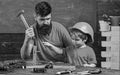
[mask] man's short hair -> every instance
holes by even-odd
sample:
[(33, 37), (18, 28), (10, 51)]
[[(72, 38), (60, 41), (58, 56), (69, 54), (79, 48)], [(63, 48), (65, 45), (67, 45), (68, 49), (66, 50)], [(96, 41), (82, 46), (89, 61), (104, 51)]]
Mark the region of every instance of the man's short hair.
[(44, 17), (51, 13), (52, 9), (49, 3), (44, 1), (41, 1), (43, 2), (38, 2), (40, 3), (36, 4), (35, 9), (36, 14), (42, 16), (40, 17)]

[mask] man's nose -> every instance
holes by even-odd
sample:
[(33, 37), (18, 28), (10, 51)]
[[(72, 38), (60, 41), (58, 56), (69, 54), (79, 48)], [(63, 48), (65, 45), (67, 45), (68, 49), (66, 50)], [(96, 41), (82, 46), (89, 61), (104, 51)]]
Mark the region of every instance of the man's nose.
[(49, 24), (49, 21), (44, 21), (44, 24)]

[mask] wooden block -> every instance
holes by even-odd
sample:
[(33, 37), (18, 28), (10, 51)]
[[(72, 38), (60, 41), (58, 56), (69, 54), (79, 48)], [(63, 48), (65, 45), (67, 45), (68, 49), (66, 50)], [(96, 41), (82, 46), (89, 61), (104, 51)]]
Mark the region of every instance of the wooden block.
[(107, 69), (111, 68), (111, 62), (101, 62), (101, 66), (104, 68), (108, 68)]
[(102, 47), (110, 47), (111, 46), (111, 42), (109, 41), (102, 41)]
[(120, 44), (119, 40), (117, 41), (102, 41), (101, 45), (102, 43), (102, 47), (110, 47), (114, 46), (118, 47)]
[(101, 32), (101, 35), (104, 36), (111, 36), (111, 31), (107, 32)]
[(102, 57), (111, 57), (111, 52), (102, 51), (101, 54)]

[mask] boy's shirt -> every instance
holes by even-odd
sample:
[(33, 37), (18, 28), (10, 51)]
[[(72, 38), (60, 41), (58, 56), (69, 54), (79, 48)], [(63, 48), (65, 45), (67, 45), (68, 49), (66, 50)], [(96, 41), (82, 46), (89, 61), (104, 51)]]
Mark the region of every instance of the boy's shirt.
[(91, 63), (96, 64), (97, 63), (95, 54), (92, 48), (88, 46), (87, 46), (83, 48), (79, 48), (81, 47), (77, 48), (73, 46), (71, 47), (70, 47), (65, 50), (67, 52), (65, 52), (67, 55), (68, 63), (75, 65), (83, 66), (83, 64), (93, 64)]

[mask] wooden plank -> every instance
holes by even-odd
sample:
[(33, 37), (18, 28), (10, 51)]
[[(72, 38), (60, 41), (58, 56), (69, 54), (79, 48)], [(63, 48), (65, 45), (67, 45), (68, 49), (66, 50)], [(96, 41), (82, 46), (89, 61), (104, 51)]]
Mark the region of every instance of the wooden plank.
[[(74, 66), (70, 66), (58, 65), (53, 65), (54, 70), (55, 69), (59, 69), (57, 68), (62, 69), (70, 69), (75, 70), (77, 68)], [(23, 66), (23, 70), (25, 68), (44, 68), (46, 66), (44, 65), (31, 65), (29, 66)]]
[(27, 68), (44, 68), (46, 66), (44, 65), (29, 65), (31, 66), (23, 66), (23, 68), (24, 70), (24, 67)]
[(101, 32), (101, 35), (104, 36), (111, 36), (111, 31), (107, 32)]
[(109, 41), (102, 41), (102, 47), (110, 47), (111, 46), (111, 42)]
[(102, 57), (111, 57), (111, 52), (102, 51), (101, 54)]

